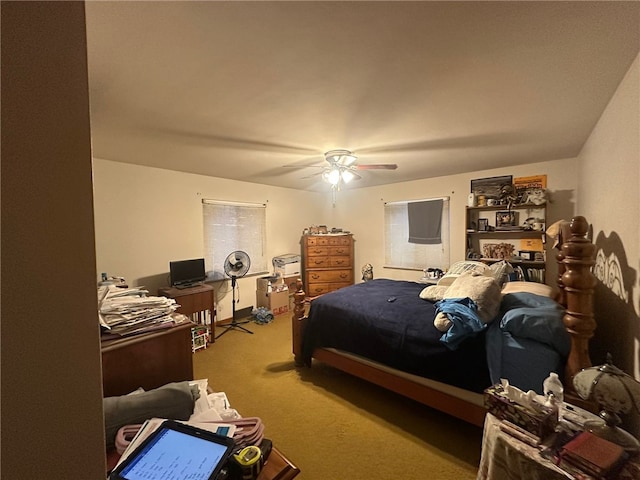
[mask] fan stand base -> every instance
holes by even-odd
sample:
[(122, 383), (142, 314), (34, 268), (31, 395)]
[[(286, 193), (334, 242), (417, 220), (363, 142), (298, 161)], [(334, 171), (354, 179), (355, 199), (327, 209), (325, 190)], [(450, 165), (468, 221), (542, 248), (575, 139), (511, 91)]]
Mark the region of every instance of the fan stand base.
[(225, 330), (215, 337), (217, 339), (229, 331), (233, 329), (237, 329), (245, 332), (251, 334), (255, 333), (241, 326), (243, 324), (250, 323), (249, 319), (248, 321), (234, 322), (233, 322), (227, 325), (224, 325)]

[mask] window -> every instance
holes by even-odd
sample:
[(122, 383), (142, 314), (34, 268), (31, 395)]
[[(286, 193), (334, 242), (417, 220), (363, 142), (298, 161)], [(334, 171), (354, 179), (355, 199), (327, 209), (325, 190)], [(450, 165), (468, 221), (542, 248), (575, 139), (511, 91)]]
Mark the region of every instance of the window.
[(268, 271), (266, 257), (266, 204), (236, 203), (203, 199), (204, 245), (205, 249), (204, 256), (208, 280), (218, 280), (226, 277), (223, 266), (225, 260), (230, 253), (239, 250), (246, 252), (250, 258), (251, 264), (248, 274), (260, 274)]
[[(384, 203), (384, 215), (385, 267), (391, 268), (399, 268), (420, 270), (428, 268), (437, 268), (444, 269), (448, 267), (450, 259), (449, 249), (450, 243), (449, 220), (449, 197), (444, 198)], [(441, 228), (441, 243), (433, 244), (409, 243), (409, 203), (437, 201), (442, 199)], [(428, 217), (425, 222), (429, 221)]]

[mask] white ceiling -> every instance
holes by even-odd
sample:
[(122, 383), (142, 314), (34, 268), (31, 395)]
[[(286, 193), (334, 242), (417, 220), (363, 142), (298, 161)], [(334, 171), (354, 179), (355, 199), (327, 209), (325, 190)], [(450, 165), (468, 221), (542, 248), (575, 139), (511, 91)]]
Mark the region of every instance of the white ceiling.
[(363, 171), (363, 178), (347, 187), (362, 187), (576, 156), (640, 48), (640, 2), (623, 2), (111, 2), (86, 2), (93, 150), (97, 158), (298, 189), (324, 190), (328, 188), (308, 165), (322, 165), (324, 151), (343, 147), (357, 153), (360, 163), (397, 163), (398, 170)]

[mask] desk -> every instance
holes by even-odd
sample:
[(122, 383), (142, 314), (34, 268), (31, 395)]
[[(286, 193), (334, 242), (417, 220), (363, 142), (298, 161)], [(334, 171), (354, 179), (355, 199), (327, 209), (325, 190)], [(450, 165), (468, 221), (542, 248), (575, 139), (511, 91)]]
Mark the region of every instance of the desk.
[(195, 325), (189, 321), (175, 326), (150, 333), (114, 340), (101, 341), (103, 389), (103, 397), (124, 395), (140, 387), (148, 390), (156, 388), (171, 382), (176, 382), (186, 380), (193, 380), (193, 360), (191, 346), (191, 328)]
[(257, 478), (257, 480), (291, 480), (300, 473), (300, 469), (292, 463), (278, 450), (274, 446), (263, 468)]
[[(482, 444), (482, 453), (477, 480), (564, 480), (576, 478), (539, 454), (540, 450), (521, 441), (504, 432), (500, 428), (500, 420), (488, 413), (485, 420)], [(613, 480), (632, 480), (640, 478), (640, 466), (634, 461), (628, 462), (620, 473)], [(580, 480), (589, 480), (595, 477), (584, 475)]]
[(163, 287), (158, 290), (159, 295), (174, 299), (180, 306), (176, 311), (190, 317), (193, 322), (198, 324), (207, 325), (206, 314), (208, 311), (210, 320), (209, 342), (213, 343), (215, 339), (215, 321), (216, 317), (215, 306), (214, 291), (213, 286), (206, 284), (196, 286), (182, 289), (171, 287)]

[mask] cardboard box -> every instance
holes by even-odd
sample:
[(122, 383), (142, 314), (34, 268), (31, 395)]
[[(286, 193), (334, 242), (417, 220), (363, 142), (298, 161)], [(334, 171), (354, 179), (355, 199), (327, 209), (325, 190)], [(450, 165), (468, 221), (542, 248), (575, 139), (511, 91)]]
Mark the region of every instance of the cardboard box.
[(557, 413), (551, 408), (540, 404), (540, 413), (536, 414), (524, 407), (508, 399), (506, 396), (502, 395), (503, 389), (502, 385), (497, 384), (484, 390), (484, 403), (489, 412), (499, 419), (508, 421), (543, 439), (553, 432), (557, 423)]
[(256, 303), (257, 307), (264, 307), (271, 311), (275, 315), (286, 313), (289, 311), (289, 290), (275, 291), (258, 290), (256, 292)]
[(256, 279), (256, 289), (259, 290), (268, 291), (273, 290), (278, 283), (282, 283), (277, 275), (267, 276), (260, 277)]
[(291, 295), (296, 292), (297, 286), (297, 282), (298, 278), (302, 278), (300, 274), (295, 274), (297, 275), (285, 276), (283, 281), (284, 283), (287, 287), (289, 291), (290, 296)]

